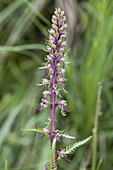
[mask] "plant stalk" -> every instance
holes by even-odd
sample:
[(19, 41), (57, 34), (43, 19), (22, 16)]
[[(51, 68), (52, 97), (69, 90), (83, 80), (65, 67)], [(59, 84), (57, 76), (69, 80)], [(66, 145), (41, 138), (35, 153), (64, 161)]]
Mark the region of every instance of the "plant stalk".
[(99, 87), (98, 91), (97, 104), (96, 112), (94, 126), (94, 130), (93, 145), (93, 153), (92, 157), (93, 155), (92, 160), (92, 170), (95, 170), (96, 169), (96, 165), (97, 153), (97, 147), (98, 133), (98, 118), (101, 113), (101, 98), (102, 84), (103, 83), (99, 82)]
[[(55, 99), (56, 95), (54, 90), (56, 79), (56, 72), (55, 71), (56, 65), (55, 60), (56, 60), (55, 58), (53, 62), (54, 64), (54, 69), (53, 67), (54, 72), (53, 77), (53, 81), (51, 87), (51, 133), (50, 137), (51, 143), (51, 148), (52, 146), (53, 142), (55, 135), (54, 137), (55, 127), (55, 113), (56, 109), (55, 104)], [(57, 161), (55, 147), (54, 149), (54, 155), (52, 156), (54, 156), (55, 170), (57, 170)]]

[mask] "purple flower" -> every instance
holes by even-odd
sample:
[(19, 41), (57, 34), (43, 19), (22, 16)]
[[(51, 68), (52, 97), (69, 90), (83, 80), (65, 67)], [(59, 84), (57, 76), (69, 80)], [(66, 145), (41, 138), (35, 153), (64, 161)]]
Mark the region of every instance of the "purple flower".
[(72, 162), (68, 159), (67, 158), (65, 155), (65, 150), (63, 149), (57, 153), (57, 160), (58, 158), (58, 157), (62, 157), (65, 158), (68, 162)]
[(47, 128), (43, 128), (43, 130), (46, 132), (39, 138), (37, 139), (39, 139), (43, 138), (46, 134), (47, 132), (50, 136), (50, 132)]
[(56, 106), (61, 105), (62, 105), (62, 110), (64, 110), (68, 112), (71, 112), (71, 110), (68, 110), (64, 107), (67, 105), (67, 101), (63, 100), (59, 100), (61, 101), (57, 101)]
[(60, 141), (59, 136), (60, 138), (60, 133), (58, 129), (55, 130), (56, 135), (54, 136), (59, 140), (57, 141), (62, 142), (64, 141)]

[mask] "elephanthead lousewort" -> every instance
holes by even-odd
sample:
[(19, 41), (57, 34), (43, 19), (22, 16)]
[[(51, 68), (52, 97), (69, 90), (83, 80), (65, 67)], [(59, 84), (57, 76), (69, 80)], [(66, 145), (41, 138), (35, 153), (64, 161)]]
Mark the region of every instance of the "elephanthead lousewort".
[[(40, 106), (36, 107), (36, 110), (39, 111), (49, 106), (51, 111), (51, 117), (48, 121), (47, 126), (42, 129), (38, 128), (39, 129), (33, 128), (35, 129), (24, 129), (24, 130), (40, 132), (42, 135), (39, 139), (43, 138), (45, 136), (50, 136), (51, 146), (50, 152), (49, 157), (50, 155), (50, 160), (45, 166), (45, 170), (50, 170), (52, 169), (57, 170), (57, 162), (59, 159), (64, 158), (68, 161), (71, 162), (71, 161), (67, 159), (67, 155), (72, 153), (76, 148), (82, 145), (88, 141), (91, 137), (88, 138), (82, 141), (66, 146), (66, 148), (62, 149), (59, 151), (57, 151), (56, 144), (58, 142), (62, 142), (64, 141), (60, 139), (64, 137), (64, 138), (75, 139), (75, 137), (69, 135), (62, 130), (61, 132), (60, 130), (55, 128), (55, 118), (56, 108), (59, 107), (63, 116), (66, 116), (65, 112), (69, 112), (72, 111), (67, 109), (67, 101), (62, 99), (61, 92), (62, 90), (67, 93), (68, 91), (65, 86), (66, 79), (65, 76), (65, 65), (70, 62), (67, 62), (66, 55), (67, 55), (69, 50), (66, 49), (68, 44), (67, 43), (66, 39), (67, 35), (67, 24), (65, 23), (66, 17), (64, 16), (64, 12), (63, 10), (62, 12), (60, 8), (57, 8), (54, 13), (52, 17), (52, 27), (49, 31), (49, 40), (46, 41), (47, 47), (46, 51), (47, 53), (45, 60), (46, 58), (46, 63), (41, 67), (38, 69), (45, 69), (44, 73), (44, 77), (42, 80), (42, 84), (41, 82), (42, 87), (41, 89), (36, 91), (42, 91), (43, 89), (43, 96), (42, 101), (40, 104)], [(51, 125), (51, 128), (48, 126)]]

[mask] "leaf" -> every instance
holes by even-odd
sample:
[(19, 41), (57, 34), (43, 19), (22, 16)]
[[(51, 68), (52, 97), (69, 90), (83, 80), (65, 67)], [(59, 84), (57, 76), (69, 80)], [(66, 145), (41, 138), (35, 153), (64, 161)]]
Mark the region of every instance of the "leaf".
[(61, 136), (69, 139), (75, 139), (75, 137), (73, 136), (68, 135), (70, 134), (64, 133), (66, 134), (61, 134)]
[(44, 46), (45, 45), (37, 44), (31, 44), (29, 45), (24, 45), (10, 46), (0, 46), (0, 52), (3, 51), (16, 52), (18, 52), (23, 51), (36, 49), (37, 50), (42, 50)]
[(91, 135), (90, 137), (89, 137), (84, 140), (78, 142), (74, 144), (66, 146), (65, 153), (66, 154), (70, 154), (75, 151), (75, 149), (88, 142), (92, 137)]
[(54, 167), (54, 170), (56, 169), (55, 166), (55, 160), (54, 155), (54, 151), (56, 147), (56, 138), (54, 138), (52, 145), (51, 151), (50, 154), (50, 170), (52, 170)]
[(33, 128), (31, 129), (20, 129), (22, 130), (32, 132), (38, 132), (43, 133), (47, 135), (48, 135), (48, 133), (42, 129), (38, 128), (39, 129)]

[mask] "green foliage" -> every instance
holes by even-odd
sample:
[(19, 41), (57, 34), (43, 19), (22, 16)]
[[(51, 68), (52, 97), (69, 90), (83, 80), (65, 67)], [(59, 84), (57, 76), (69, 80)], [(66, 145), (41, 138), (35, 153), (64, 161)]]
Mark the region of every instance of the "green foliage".
[(66, 146), (65, 152), (63, 153), (67, 154), (70, 154), (74, 152), (76, 148), (77, 148), (83, 145), (89, 141), (92, 137), (91, 135), (90, 137), (86, 138), (86, 139), (73, 144)]
[(5, 161), (5, 169), (3, 170), (8, 170), (8, 163), (6, 159)]
[(34, 132), (38, 132), (48, 135), (48, 134), (45, 130), (38, 128), (39, 129), (34, 128), (30, 129), (20, 129), (24, 131)]
[(49, 160), (50, 166), (50, 170), (52, 170), (54, 167), (54, 170), (56, 169), (54, 160), (56, 159), (54, 159), (55, 155), (54, 151), (56, 147), (56, 138), (54, 138), (53, 142), (50, 153), (50, 162)]
[(75, 137), (74, 136), (70, 136), (70, 135), (66, 133), (62, 133), (61, 136), (65, 138), (71, 139), (75, 139)]

